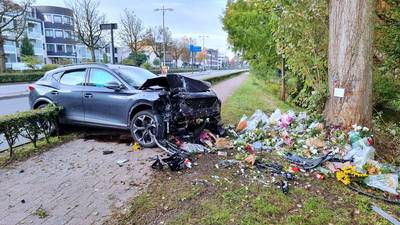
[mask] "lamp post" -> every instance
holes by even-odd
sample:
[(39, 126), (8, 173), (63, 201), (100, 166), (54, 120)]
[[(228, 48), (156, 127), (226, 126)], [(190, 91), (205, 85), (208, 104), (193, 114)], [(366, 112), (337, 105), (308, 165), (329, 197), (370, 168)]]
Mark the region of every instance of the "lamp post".
[(113, 37), (114, 35), (113, 30), (118, 28), (117, 24), (115, 23), (109, 23), (107, 24), (100, 24), (100, 29), (103, 30), (110, 30), (111, 32), (111, 60), (112, 64), (115, 64), (114, 49), (114, 37)]
[(165, 41), (166, 43), (165, 34), (165, 12), (168, 11), (173, 11), (173, 9), (171, 8), (165, 8), (163, 4), (162, 7), (163, 8), (157, 8), (153, 10), (156, 11), (162, 11), (162, 17), (163, 23), (162, 21), (163, 37), (163, 66), (165, 66), (166, 62), (166, 45)]

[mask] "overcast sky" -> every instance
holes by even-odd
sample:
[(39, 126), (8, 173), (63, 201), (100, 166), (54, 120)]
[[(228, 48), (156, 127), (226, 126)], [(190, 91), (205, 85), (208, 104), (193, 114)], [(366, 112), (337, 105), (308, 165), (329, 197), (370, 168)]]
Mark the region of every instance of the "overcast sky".
[[(124, 9), (134, 10), (135, 14), (141, 19), (146, 27), (160, 25), (162, 24), (162, 16), (161, 12), (155, 12), (154, 9), (159, 8), (164, 4), (166, 7), (175, 9), (171, 12), (166, 12), (165, 21), (166, 25), (172, 32), (174, 38), (179, 38), (183, 36), (190, 36), (197, 40), (197, 44), (202, 45), (202, 40), (199, 36), (204, 34), (209, 36), (205, 41), (205, 47), (212, 48), (216, 48), (221, 52), (225, 52), (229, 57), (233, 54), (228, 50), (227, 35), (222, 28), (222, 23), (220, 18), (222, 15), (226, 5), (226, 0), (100, 0), (100, 11), (106, 14), (106, 18), (108, 22), (118, 22), (121, 14)], [(64, 0), (36, 0), (35, 5), (44, 5), (65, 6)]]

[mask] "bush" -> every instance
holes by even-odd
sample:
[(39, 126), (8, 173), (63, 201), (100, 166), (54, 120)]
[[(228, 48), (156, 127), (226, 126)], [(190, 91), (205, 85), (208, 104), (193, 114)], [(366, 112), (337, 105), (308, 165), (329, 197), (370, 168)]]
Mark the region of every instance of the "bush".
[(43, 76), (45, 72), (43, 71), (31, 71), (29, 72), (16, 72), (6, 73), (0, 74), (0, 83), (7, 83), (26, 82), (31, 82), (35, 81), (39, 79)]
[(50, 105), (43, 109), (27, 111), (4, 116), (0, 116), (0, 134), (3, 134), (9, 147), (10, 155), (11, 159), (14, 155), (13, 149), (17, 139), (20, 136), (24, 137), (30, 140), (36, 148), (36, 143), (40, 135), (44, 135), (45, 139), (49, 144), (49, 138), (51, 131), (55, 128), (57, 131), (58, 127), (58, 116), (62, 108), (54, 105)]
[(61, 66), (62, 65), (56, 64), (45, 64), (44, 66), (43, 64), (42, 70), (47, 72), (48, 71), (55, 69)]

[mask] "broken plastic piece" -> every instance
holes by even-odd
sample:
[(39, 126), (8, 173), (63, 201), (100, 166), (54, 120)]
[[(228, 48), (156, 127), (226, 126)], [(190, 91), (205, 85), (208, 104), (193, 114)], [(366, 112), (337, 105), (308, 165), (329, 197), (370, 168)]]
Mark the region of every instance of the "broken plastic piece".
[(103, 150), (103, 155), (113, 154), (115, 152), (110, 150), (105, 150), (104, 152)]
[(307, 170), (308, 169), (312, 169), (317, 167), (322, 163), (331, 159), (331, 152), (330, 152), (323, 156), (316, 158), (307, 159), (297, 155), (288, 152), (284, 157), (290, 162), (295, 164)]
[(163, 165), (159, 156), (158, 155), (155, 161), (151, 166), (153, 169), (157, 170), (161, 170), (163, 169)]
[(374, 204), (373, 203), (371, 207), (373, 211), (374, 211), (390, 222), (395, 225), (400, 225), (400, 222), (395, 218), (391, 215), (384, 211), (376, 205)]
[(239, 161), (237, 160), (220, 160), (217, 165), (219, 169), (220, 168), (227, 168), (232, 166), (235, 165), (239, 164)]
[(128, 159), (120, 159), (122, 160), (117, 160), (116, 164), (117, 163), (121, 168), (124, 164), (125, 163), (129, 161), (129, 159)]
[(284, 180), (283, 180), (281, 181), (280, 182), (280, 187), (283, 193), (286, 195), (288, 194), (289, 190), (288, 182)]
[(142, 148), (138, 142), (134, 142), (132, 146), (132, 150), (134, 151), (138, 151), (143, 149)]

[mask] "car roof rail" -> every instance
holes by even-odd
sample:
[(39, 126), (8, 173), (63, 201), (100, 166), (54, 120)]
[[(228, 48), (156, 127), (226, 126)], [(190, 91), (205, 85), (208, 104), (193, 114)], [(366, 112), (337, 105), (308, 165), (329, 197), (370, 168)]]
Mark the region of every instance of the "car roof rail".
[(108, 67), (107, 64), (94, 62), (89, 62), (85, 63), (80, 63), (68, 64), (61, 66), (64, 67), (74, 66), (85, 65), (96, 65), (101, 66)]

